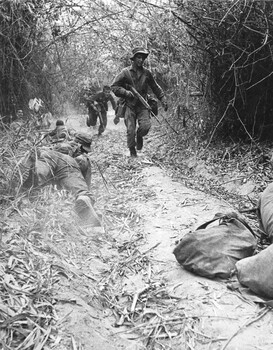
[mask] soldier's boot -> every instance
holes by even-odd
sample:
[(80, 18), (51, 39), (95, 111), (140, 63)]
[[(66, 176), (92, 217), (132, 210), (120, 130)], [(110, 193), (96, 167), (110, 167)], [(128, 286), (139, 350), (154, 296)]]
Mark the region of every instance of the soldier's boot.
[(101, 136), (104, 131), (105, 131), (106, 127), (102, 124), (100, 124), (98, 130), (98, 136)]
[(137, 150), (142, 150), (143, 146), (143, 137), (138, 135), (137, 136)]
[(133, 157), (137, 157), (137, 153), (135, 147), (131, 147), (129, 148), (130, 152), (130, 156)]
[(114, 124), (116, 125), (120, 122), (120, 118), (118, 116), (114, 116), (116, 117), (113, 119)]
[(87, 225), (91, 225), (89, 226), (96, 227), (101, 226), (101, 223), (99, 218), (92, 205), (91, 200), (87, 195), (81, 195), (76, 199), (75, 206), (75, 210), (82, 224)]

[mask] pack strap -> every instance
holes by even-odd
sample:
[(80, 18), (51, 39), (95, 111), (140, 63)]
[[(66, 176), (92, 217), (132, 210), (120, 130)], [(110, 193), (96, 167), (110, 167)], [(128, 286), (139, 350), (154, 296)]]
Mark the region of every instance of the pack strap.
[[(131, 83), (132, 81), (132, 86), (137, 90), (132, 77), (132, 76), (130, 71), (127, 67), (126, 70), (128, 73), (130, 77)], [(144, 82), (144, 80), (146, 76), (146, 71), (142, 76), (140, 80), (140, 85), (141, 87)]]
[(238, 221), (242, 224), (251, 232), (254, 237), (254, 238), (258, 238), (258, 237), (246, 221), (241, 219), (236, 216), (231, 216), (224, 214), (222, 214), (224, 215), (216, 216), (211, 220), (206, 222), (198, 227), (196, 230), (203, 229), (204, 229), (210, 224), (218, 220), (219, 220), (219, 225), (227, 223), (231, 220), (235, 220), (234, 219)]
[(132, 86), (136, 89), (132, 76), (130, 71), (127, 67), (126, 70), (129, 76), (132, 83)]

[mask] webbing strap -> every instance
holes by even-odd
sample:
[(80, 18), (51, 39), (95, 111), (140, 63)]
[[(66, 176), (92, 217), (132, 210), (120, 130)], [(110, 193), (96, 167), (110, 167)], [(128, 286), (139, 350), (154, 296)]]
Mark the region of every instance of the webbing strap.
[(203, 229), (204, 229), (210, 224), (218, 220), (220, 221), (220, 226), (221, 224), (221, 219), (223, 223), (223, 221), (227, 221), (232, 219), (236, 219), (237, 220), (247, 228), (252, 234), (256, 239), (258, 237), (254, 232), (250, 226), (249, 226), (247, 222), (237, 217), (230, 217), (226, 215), (221, 215), (223, 216), (215, 217), (211, 220), (199, 226), (196, 230)]

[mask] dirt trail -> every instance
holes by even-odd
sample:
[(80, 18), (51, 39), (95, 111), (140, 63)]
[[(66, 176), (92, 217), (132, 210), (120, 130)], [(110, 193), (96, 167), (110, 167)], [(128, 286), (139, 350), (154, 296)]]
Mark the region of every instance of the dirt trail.
[[(173, 180), (167, 170), (153, 164), (144, 143), (144, 150), (137, 159), (129, 158), (125, 143), (125, 128), (122, 122), (115, 127), (110, 114), (107, 131), (99, 138), (94, 135), (93, 150), (91, 158), (94, 169), (92, 184), (94, 193), (97, 198), (97, 209), (105, 216), (106, 232), (102, 234), (93, 231), (83, 230), (81, 236), (77, 234), (68, 236), (58, 246), (67, 253), (63, 261), (66, 267), (74, 277), (70, 279), (64, 278), (56, 291), (57, 311), (60, 319), (64, 317), (60, 325), (61, 332), (66, 335), (66, 342), (60, 342), (58, 349), (91, 349), (102, 350), (121, 349), (132, 350), (149, 349), (234, 350), (273, 349), (273, 315), (271, 311), (256, 320), (261, 310), (260, 306), (244, 298), (238, 293), (229, 290), (224, 282), (202, 278), (189, 273), (179, 266), (172, 252), (177, 240), (183, 235), (219, 212), (230, 210), (228, 205), (201, 192), (194, 191)], [(85, 125), (85, 116), (70, 116), (67, 123), (76, 129), (90, 132)], [(146, 324), (145, 326), (130, 330), (129, 324)], [(174, 323), (167, 323), (167, 319)]]

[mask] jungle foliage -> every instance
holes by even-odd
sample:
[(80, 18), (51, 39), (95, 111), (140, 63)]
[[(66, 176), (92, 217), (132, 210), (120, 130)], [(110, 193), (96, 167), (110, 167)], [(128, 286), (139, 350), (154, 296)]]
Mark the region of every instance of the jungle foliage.
[(215, 106), (215, 113), (211, 121), (207, 120), (207, 124), (210, 128), (221, 125), (221, 129), (226, 134), (234, 136), (242, 136), (251, 138), (270, 138), (273, 126), (272, 119), (273, 104), (272, 99), (273, 78), (272, 47), (273, 21), (272, 2), (264, 1), (208, 1), (201, 2), (193, 0), (186, 5), (184, 1), (176, 1), (180, 10), (173, 14), (187, 27), (187, 31), (193, 43), (192, 49), (193, 65), (200, 74), (204, 93), (211, 107)]
[[(3, 0), (0, 5), (0, 111), (2, 117), (14, 114), (17, 109), (23, 109), (27, 115), (29, 98), (37, 97), (43, 100), (47, 109), (55, 115), (69, 113), (69, 107), (79, 108), (82, 90), (89, 86), (98, 91), (104, 84), (110, 84), (114, 76), (121, 68), (130, 63), (129, 56), (132, 46), (143, 45), (149, 49), (150, 53), (147, 63), (156, 75), (158, 81), (168, 94), (171, 106), (170, 111), (173, 121), (195, 129), (199, 136), (211, 138), (217, 135), (255, 139), (270, 138), (273, 125), (271, 118), (273, 103), (271, 98), (272, 90), (272, 43), (273, 19), (271, 2), (265, 1), (218, 0), (214, 1), (181, 0), (157, 1), (139, 1), (117, 0), (113, 1), (41, 0)], [(197, 102), (192, 103), (192, 97), (197, 92)]]

